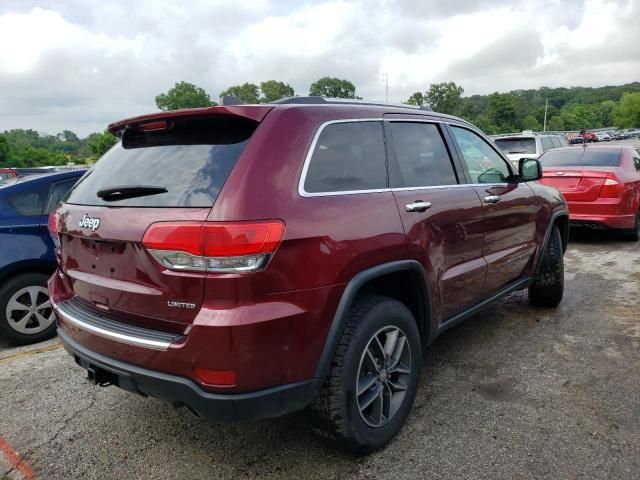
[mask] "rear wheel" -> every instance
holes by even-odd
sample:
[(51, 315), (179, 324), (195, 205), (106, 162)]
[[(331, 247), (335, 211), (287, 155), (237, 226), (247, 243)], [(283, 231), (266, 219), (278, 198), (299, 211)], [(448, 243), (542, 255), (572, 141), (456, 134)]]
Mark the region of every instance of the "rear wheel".
[(635, 223), (633, 228), (625, 232), (625, 236), (628, 240), (633, 241), (638, 241), (640, 237), (640, 210), (639, 210), (636, 215)]
[(337, 348), (329, 375), (310, 408), (316, 431), (331, 440), (339, 447), (350, 452), (362, 454), (376, 450), (386, 445), (401, 428), (414, 402), (422, 359), (420, 336), (415, 320), (407, 307), (398, 301), (385, 297), (368, 295), (359, 298), (350, 310), (348, 322)]
[(29, 273), (16, 276), (8, 280), (0, 290), (0, 335), (10, 343), (14, 345), (23, 345), (38, 342), (53, 337), (56, 329), (54, 316), (47, 288), (48, 275), (39, 273)]
[(533, 284), (529, 288), (529, 298), (531, 303), (536, 306), (549, 307), (554, 307), (558, 305), (562, 299), (564, 288), (564, 277), (563, 250), (562, 239), (558, 227), (554, 225), (552, 228), (551, 235), (544, 251), (540, 267)]

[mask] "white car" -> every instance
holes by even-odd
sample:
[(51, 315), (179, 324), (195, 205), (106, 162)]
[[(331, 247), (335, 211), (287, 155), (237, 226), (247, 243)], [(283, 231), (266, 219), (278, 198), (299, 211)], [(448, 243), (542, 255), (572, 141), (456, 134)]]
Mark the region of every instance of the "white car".
[(612, 140), (612, 138), (608, 133), (604, 132), (597, 132), (595, 133), (598, 138), (598, 141), (607, 141), (607, 142)]
[(521, 134), (515, 134), (492, 136), (494, 142), (506, 155), (511, 162), (516, 166), (521, 158), (531, 158), (536, 159), (546, 151), (551, 149), (564, 147), (568, 145), (566, 141), (561, 135), (555, 134), (541, 134), (525, 132)]

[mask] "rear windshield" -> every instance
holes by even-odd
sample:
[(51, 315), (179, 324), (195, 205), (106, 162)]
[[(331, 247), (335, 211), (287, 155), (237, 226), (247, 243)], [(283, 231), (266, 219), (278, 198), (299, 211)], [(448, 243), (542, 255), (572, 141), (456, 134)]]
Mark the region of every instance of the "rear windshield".
[(534, 138), (505, 138), (501, 139), (498, 139), (493, 142), (504, 152), (507, 154), (536, 154), (536, 143)]
[[(164, 131), (144, 132), (137, 130), (129, 130), (124, 133), (123, 139), (104, 155), (95, 166), (72, 190), (65, 201), (71, 204), (99, 206), (103, 205), (135, 207), (211, 207), (257, 125), (255, 122), (236, 117), (209, 119), (189, 119), (172, 122)], [(117, 199), (101, 198), (97, 195), (98, 191), (120, 187), (132, 187), (137, 186), (162, 187), (166, 192)]]
[(593, 149), (579, 147), (565, 150), (555, 150), (544, 153), (539, 159), (542, 165), (551, 167), (556, 166), (560, 167), (575, 166), (616, 167), (620, 165), (621, 157), (621, 150)]

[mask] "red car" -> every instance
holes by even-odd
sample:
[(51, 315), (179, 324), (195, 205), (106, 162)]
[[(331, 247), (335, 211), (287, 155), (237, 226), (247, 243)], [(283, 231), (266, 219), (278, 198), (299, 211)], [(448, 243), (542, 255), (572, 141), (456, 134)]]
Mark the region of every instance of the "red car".
[(384, 446), (402, 426), (415, 399), (424, 348), (440, 334), (507, 293), (528, 288), (532, 304), (550, 307), (557, 305), (563, 296), (563, 258), (568, 232), (568, 209), (558, 190), (537, 183), (542, 171), (536, 159), (521, 160), (518, 172), (482, 132), (461, 119), (409, 107), (333, 101), (311, 96), (258, 106), (237, 105), (158, 113), (113, 123), (109, 130), (121, 139), (77, 185), (51, 218), (51, 231), (58, 244), (58, 270), (49, 283), (60, 340), (94, 382), (172, 401), (203, 417), (221, 421), (264, 418), (309, 407), (318, 430), (345, 449), (364, 453)]
[(17, 173), (13, 169), (7, 168), (0, 168), (0, 182), (1, 182), (5, 180), (12, 179), (17, 177)]
[(619, 229), (624, 231), (630, 239), (637, 240), (640, 235), (640, 154), (632, 146), (606, 146), (571, 147), (546, 152), (539, 158), (543, 168), (542, 183), (558, 188), (563, 194), (569, 206), (571, 226), (599, 229)]

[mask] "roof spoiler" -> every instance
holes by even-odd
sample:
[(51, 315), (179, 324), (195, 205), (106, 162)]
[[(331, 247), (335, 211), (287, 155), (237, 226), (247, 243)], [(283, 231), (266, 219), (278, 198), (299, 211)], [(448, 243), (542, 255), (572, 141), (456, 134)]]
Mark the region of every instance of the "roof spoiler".
[(138, 129), (143, 125), (153, 123), (189, 117), (224, 116), (233, 116), (240, 117), (257, 122), (261, 122), (270, 110), (274, 109), (274, 105), (248, 105), (238, 104), (236, 105), (229, 105), (178, 110), (166, 111), (130, 118), (113, 123), (108, 126), (108, 130), (117, 137), (121, 138), (125, 130), (133, 128)]

